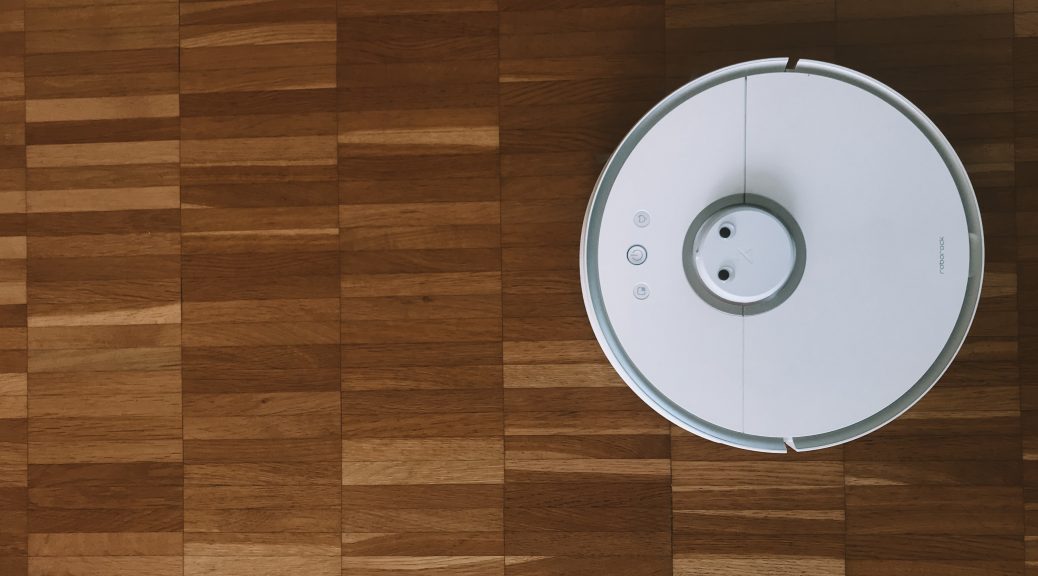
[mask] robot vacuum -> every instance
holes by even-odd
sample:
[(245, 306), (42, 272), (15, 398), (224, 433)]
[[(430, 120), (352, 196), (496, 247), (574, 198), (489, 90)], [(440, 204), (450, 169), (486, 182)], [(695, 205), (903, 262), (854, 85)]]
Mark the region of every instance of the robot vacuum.
[(642, 400), (677, 426), (715, 442), (764, 453), (819, 449), (845, 443), (884, 426), (920, 400), (948, 368), (965, 338), (977, 308), (983, 275), (983, 234), (977, 200), (963, 165), (944, 136), (920, 110), (894, 90), (861, 73), (828, 63), (780, 58), (747, 62), (712, 72), (680, 88), (650, 110), (624, 138), (604, 168), (588, 205), (581, 238), (580, 267), (584, 303), (598, 341), (615, 370)]

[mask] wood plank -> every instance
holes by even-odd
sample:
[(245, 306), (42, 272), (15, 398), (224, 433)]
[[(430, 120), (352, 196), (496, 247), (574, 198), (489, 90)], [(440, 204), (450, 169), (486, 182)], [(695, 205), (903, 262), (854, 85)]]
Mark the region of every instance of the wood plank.
[[(141, 572), (172, 574), (181, 572), (182, 480), (179, 296), (179, 112), (175, 78), (176, 3), (128, 3), (115, 6), (29, 7), (26, 16), (26, 75), (36, 79), (26, 90), (28, 192), (26, 198), (29, 270), (28, 291), (29, 494), (30, 573), (125, 574)], [(124, 74), (164, 82), (121, 82)]]
[[(267, 3), (185, 2), (179, 3), (181, 64), (180, 105), (184, 131), (181, 150), (184, 254), (182, 258), (184, 340), (185, 542), (183, 552), (185, 574), (280, 573), (284, 571), (328, 574), (339, 573), (339, 398), (335, 375), (339, 367), (335, 187), (335, 125), (329, 104), (334, 102), (334, 63), (335, 2), (319, 1), (290, 6)], [(305, 76), (293, 73), (284, 59), (312, 64)]]
[(425, 2), (411, 14), (398, 14), (390, 4), (374, 7), (339, 1), (338, 104), (339, 220), (341, 244), (342, 442), (342, 574), (498, 574), (503, 572), (503, 415), (500, 362), (502, 337), (498, 110), (496, 93), (498, 16), (493, 7), (469, 6), (459, 1), (451, 15), (436, 15), (436, 7)]
[(603, 160), (638, 116), (663, 92), (664, 2), (569, 2), (565, 4), (513, 3), (501, 12), (501, 53), (502, 239), (506, 458), (505, 517), (506, 574), (670, 574), (670, 451), (666, 422), (644, 408), (626, 387), (620, 388), (587, 327), (577, 281), (575, 249), (588, 194)]
[(0, 3), (0, 137), (0, 217), (5, 223), (0, 226), (0, 343), (0, 573), (22, 575), (27, 573), (30, 550), (28, 542), (28, 440), (27, 277), (26, 184), (26, 87), (24, 61), (26, 37), (25, 32), (25, 2), (19, 1)]

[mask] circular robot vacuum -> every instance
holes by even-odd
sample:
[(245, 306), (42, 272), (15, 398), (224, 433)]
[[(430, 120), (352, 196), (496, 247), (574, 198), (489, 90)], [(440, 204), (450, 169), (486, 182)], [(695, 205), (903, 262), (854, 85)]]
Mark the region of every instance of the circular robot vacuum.
[(637, 123), (607, 162), (588, 205), (581, 241), (581, 280), (585, 305), (598, 341), (614, 368), (641, 399), (676, 425), (710, 440), (755, 451), (811, 450), (837, 445), (874, 431), (906, 411), (930, 389), (949, 366), (963, 342), (976, 311), (983, 277), (983, 235), (976, 197), (962, 163), (933, 122), (901, 95), (870, 77), (836, 65), (808, 60), (766, 59), (734, 65), (699, 78), (666, 97)]

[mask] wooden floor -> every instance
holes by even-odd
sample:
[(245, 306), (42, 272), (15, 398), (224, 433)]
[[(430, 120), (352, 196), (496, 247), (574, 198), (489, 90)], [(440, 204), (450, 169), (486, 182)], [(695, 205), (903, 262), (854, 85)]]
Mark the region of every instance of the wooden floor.
[[(0, 576), (270, 575), (445, 576), (751, 575), (960, 576), (1038, 574), (1038, 0), (974, 0), (0, 0)], [(970, 337), (952, 370), (918, 406), (882, 431), (840, 449), (771, 457), (720, 447), (672, 428), (627, 390), (605, 362), (584, 316), (577, 271), (578, 232), (591, 187), (609, 151), (654, 101), (693, 76), (736, 61), (771, 56), (818, 58), (852, 66), (891, 85), (919, 104), (950, 138), (971, 173), (984, 215), (988, 260), (982, 304)]]

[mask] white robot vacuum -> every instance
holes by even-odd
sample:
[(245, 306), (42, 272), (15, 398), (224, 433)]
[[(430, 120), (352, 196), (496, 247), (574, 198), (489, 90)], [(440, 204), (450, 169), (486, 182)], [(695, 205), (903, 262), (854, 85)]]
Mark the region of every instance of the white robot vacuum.
[(918, 108), (890, 88), (856, 71), (815, 60), (769, 59), (743, 63), (710, 73), (680, 88), (650, 110), (625, 137), (604, 168), (589, 203), (581, 237), (581, 280), (585, 305), (597, 339), (613, 367), (640, 398), (674, 424), (710, 440), (754, 451), (814, 450), (845, 443), (882, 427), (920, 400), (948, 368), (964, 340), (977, 307), (983, 276), (983, 234), (977, 200), (963, 165), (944, 136)]

